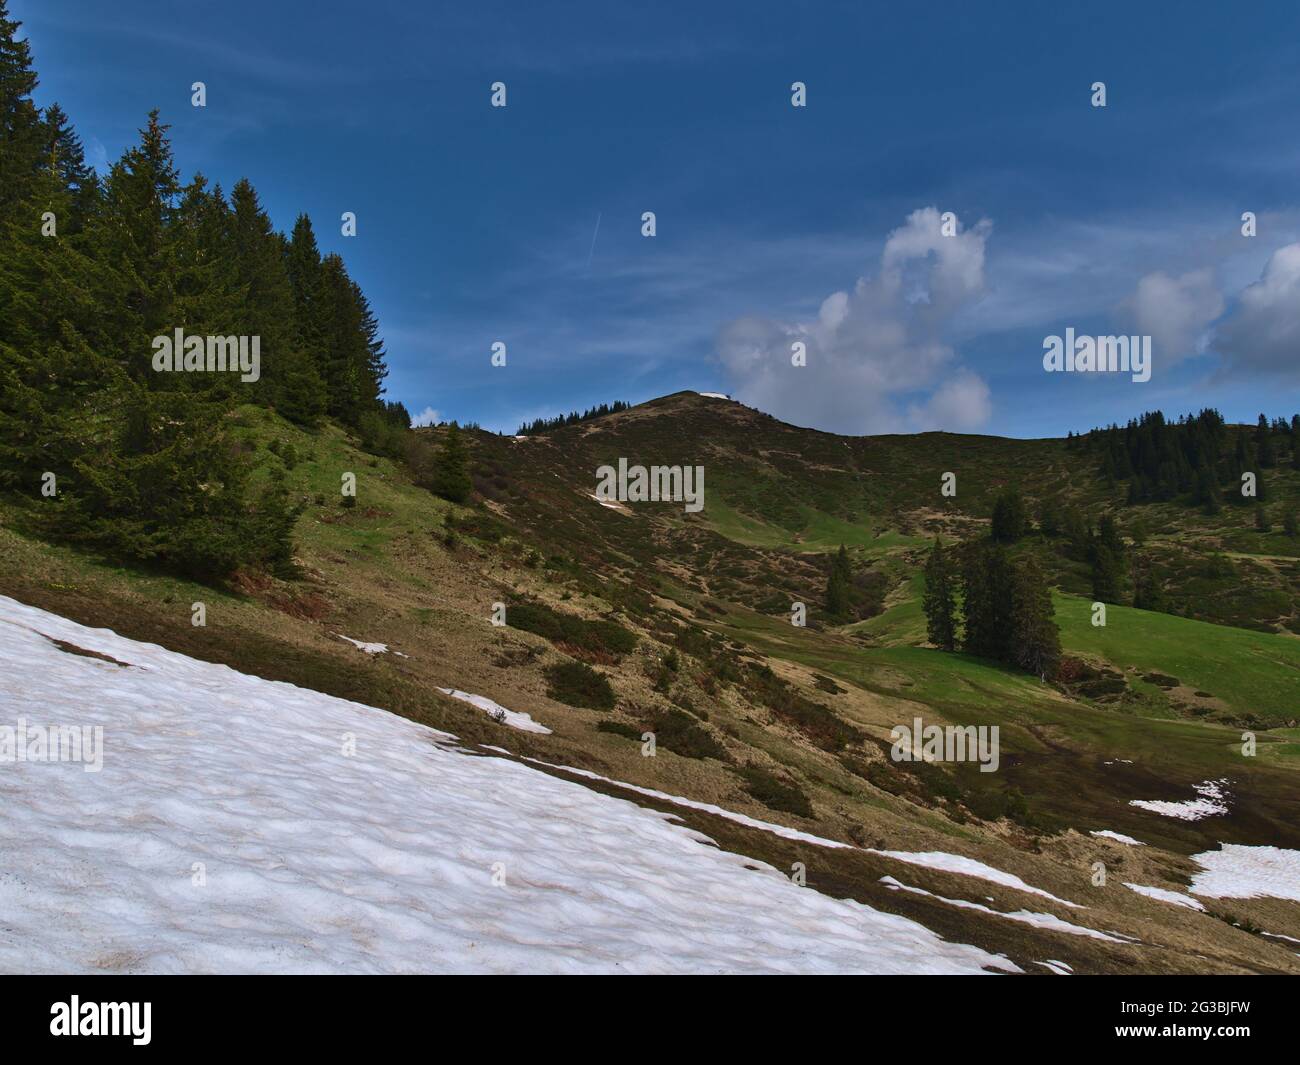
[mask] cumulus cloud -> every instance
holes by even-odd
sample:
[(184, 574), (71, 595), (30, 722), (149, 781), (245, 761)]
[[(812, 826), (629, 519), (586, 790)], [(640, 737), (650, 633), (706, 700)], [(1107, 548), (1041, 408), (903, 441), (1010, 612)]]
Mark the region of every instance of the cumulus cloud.
[(1141, 278), (1134, 292), (1121, 307), (1121, 317), (1134, 334), (1152, 336), (1153, 357), (1157, 364), (1166, 367), (1204, 350), (1208, 326), (1224, 312), (1224, 301), (1209, 268), (1191, 271), (1176, 278), (1158, 270)]
[(413, 417), (411, 423), (413, 427), (424, 427), (437, 425), (440, 421), (440, 413), (427, 405), (423, 411)]
[(1214, 343), (1225, 359), (1225, 372), (1241, 371), (1300, 378), (1300, 242), (1279, 248), (1270, 256), (1260, 279), (1242, 291), (1230, 316), (1217, 330)]
[(912, 405), (909, 410), (910, 421), (917, 431), (940, 429), (952, 431), (967, 431), (976, 429), (985, 424), (992, 414), (991, 394), (987, 384), (977, 375), (967, 369), (960, 369), (941, 385), (924, 403)]
[[(988, 220), (945, 237), (938, 209), (928, 206), (913, 212), (886, 240), (876, 276), (859, 278), (851, 291), (837, 291), (824, 299), (814, 320), (797, 323), (754, 317), (741, 318), (721, 330), (717, 350), (737, 398), (790, 422), (848, 433), (887, 432), (919, 427), (972, 429), (985, 421), (991, 412), (987, 386), (971, 371), (953, 368), (954, 354), (943, 335), (954, 314), (983, 294), (985, 245), (992, 228)], [(805, 345), (807, 365), (791, 365), (794, 344)], [(900, 409), (904, 398), (913, 398), (906, 414)]]

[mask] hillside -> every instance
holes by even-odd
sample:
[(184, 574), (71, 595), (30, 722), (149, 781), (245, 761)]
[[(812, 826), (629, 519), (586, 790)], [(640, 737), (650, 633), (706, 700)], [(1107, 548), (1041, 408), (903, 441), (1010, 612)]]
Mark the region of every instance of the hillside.
[[(673, 815), (729, 850), (785, 871), (803, 862), (809, 889), (921, 923), (946, 940), (1004, 956), (1028, 972), (1053, 959), (1079, 972), (1300, 972), (1285, 936), (1300, 938), (1300, 903), (1282, 898), (1197, 895), (1203, 913), (1185, 904), (1209, 864), (1299, 848), (1300, 641), (1295, 634), (1300, 545), (1282, 532), (1261, 533), (1232, 505), (1212, 516), (1174, 502), (1133, 507), (1066, 443), (950, 435), (849, 438), (792, 427), (728, 400), (681, 393), (579, 424), (516, 439), (467, 430), (476, 495), (469, 505), (451, 504), (424, 489), (428, 453), (447, 430), (415, 430), (404, 459), (372, 453), (341, 426), (297, 427), (261, 406), (241, 406), (226, 419), (260, 478), (278, 478), (306, 507), (294, 528), (296, 577), (245, 569), (229, 584), (200, 584), (21, 535), (23, 505), (2, 504), (0, 593), (36, 608), (195, 658), (395, 713), (540, 772)], [(991, 662), (928, 648), (919, 604), (925, 548), (937, 532), (951, 541), (985, 536), (995, 497), (1011, 483), (1028, 499), (1115, 513), (1127, 542), (1139, 518), (1177, 615), (1112, 605), (1105, 629), (1090, 625), (1087, 574), (1057, 538), (1032, 532), (1014, 550), (1042, 558), (1052, 576), (1064, 648), (1097, 672), (1095, 684), (1055, 685)], [(890, 730), (919, 716), (928, 722), (999, 726), (1001, 769), (891, 760)], [(618, 461), (705, 466), (705, 506), (696, 514), (675, 503), (608, 504), (594, 498), (597, 467)], [(843, 542), (853, 557), (863, 618), (843, 625), (819, 616), (831, 554)], [(1218, 781), (1221, 811), (1195, 820), (1161, 814), (1159, 804), (1197, 802)], [(1281, 466), (1267, 472), (1273, 501), (1296, 500), (1300, 474)], [(340, 505), (340, 476), (357, 474), (356, 506)], [(1240, 755), (1243, 728), (1257, 732), (1259, 756)], [(791, 603), (808, 604), (808, 626), (790, 625)], [(1179, 904), (1145, 895), (1126, 884), (1178, 893)], [(940, 496), (942, 473), (957, 473), (957, 496)], [(656, 735), (655, 757), (642, 756), (645, 731)], [(193, 603), (206, 605), (206, 625), (192, 625)], [(1092, 882), (1096, 861), (1109, 869), (1105, 887)], [(505, 605), (506, 626), (492, 624), (496, 603)]]
[[(0, 969), (33, 972), (504, 972), (906, 972), (973, 973), (1016, 966), (978, 949), (945, 943), (917, 923), (798, 888), (776, 870), (709, 847), (674, 820), (501, 758), (471, 756), (454, 737), (363, 706), (247, 676), (0, 600), (0, 645), (6, 658), (32, 665), (36, 682), (3, 681), (0, 698), (7, 717), (37, 702), (51, 718), (102, 730), (108, 744), (95, 771), (27, 776), (4, 787), (6, 806), (21, 805), (29, 817), (3, 822), (5, 928), (0, 933)], [(127, 918), (107, 928), (98, 917), (104, 896), (132, 900)], [(185, 788), (175, 789), (176, 763), (186, 765)], [(81, 886), (90, 878), (98, 885), (93, 898)]]

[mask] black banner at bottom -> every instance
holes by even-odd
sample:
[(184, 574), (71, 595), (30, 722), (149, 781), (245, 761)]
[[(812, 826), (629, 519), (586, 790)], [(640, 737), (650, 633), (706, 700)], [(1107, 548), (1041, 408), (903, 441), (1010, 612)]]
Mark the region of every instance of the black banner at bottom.
[(378, 1041), (456, 1037), (488, 1047), (535, 1042), (550, 1047), (621, 1030), (637, 1033), (641, 1051), (671, 1053), (714, 1046), (732, 1056), (738, 1050), (809, 1052), (824, 1040), (842, 1041), (851, 1028), (858, 1037), (893, 1036), (923, 1049), (969, 1047), (972, 1039), (1048, 1040), (1074, 1050), (1114, 1044), (1203, 1044), (1217, 1053), (1232, 1053), (1233, 1044), (1280, 1044), (1293, 1033), (1296, 984), (1269, 977), (897, 977), (823, 978), (749, 980), (744, 986), (644, 989), (636, 979), (554, 978), (507, 983), (466, 977), (254, 976), (157, 977), (133, 976), (9, 977), (0, 978), (4, 1004), (6, 1050), (51, 1050), (61, 1043), (92, 1052), (111, 1043), (136, 1052), (157, 1049), (338, 1051), (376, 1047)]

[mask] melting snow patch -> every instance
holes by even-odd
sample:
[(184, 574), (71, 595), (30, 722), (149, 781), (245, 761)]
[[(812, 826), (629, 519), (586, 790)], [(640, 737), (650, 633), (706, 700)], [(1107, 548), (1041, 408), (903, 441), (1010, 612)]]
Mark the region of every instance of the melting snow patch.
[(1228, 782), (1226, 779), (1205, 781), (1193, 787), (1201, 798), (1179, 802), (1159, 800), (1131, 800), (1129, 804), (1164, 816), (1189, 821), (1196, 821), (1212, 816), (1224, 815), (1230, 812), (1225, 788)]
[(1145, 846), (1146, 844), (1131, 837), (1109, 830), (1096, 830), (1089, 833), (1091, 836), (1109, 839), (1121, 843), (1134, 846)]
[(1038, 964), (1044, 966), (1056, 975), (1072, 975), (1073, 970), (1068, 964), (1060, 961), (1052, 960), (1036, 962)]
[(1183, 893), (1151, 886), (1147, 886), (1124, 882), (1124, 885), (1139, 894), (1153, 899), (1204, 912), (1205, 908), (1200, 902)]
[(1030, 886), (1018, 877), (969, 858), (944, 852), (910, 852), (888, 851), (872, 849), (868, 852), (878, 854), (923, 867), (974, 877), (1043, 897), (1071, 908), (1084, 908), (1077, 904), (1059, 898), (1043, 890)]
[(387, 645), (382, 643), (370, 643), (359, 641), (347, 636), (340, 634), (334, 634), (338, 637), (352, 644), (364, 652), (370, 655), (375, 655), (385, 653), (388, 651)]
[(902, 890), (930, 897), (951, 905), (974, 910), (1052, 931), (1084, 936), (1117, 943), (1133, 942), (1126, 937), (1121, 938), (1116, 934), (1110, 934), (1066, 922), (1050, 914), (1027, 911), (1003, 912), (967, 900), (946, 898), (920, 888), (903, 884), (892, 877), (886, 876), (880, 880), (894, 890)]
[[(949, 943), (915, 921), (797, 886), (772, 866), (698, 843), (700, 837), (664, 815), (505, 759), (468, 756), (451, 746), (456, 737), (370, 707), (254, 676), (81, 626), (0, 596), (0, 659), (17, 667), (0, 672), (0, 722), (38, 704), (55, 720), (104, 727), (103, 771), (89, 775), (76, 766), (23, 764), (1, 774), (0, 972), (537, 972), (746, 972), (981, 973), (1007, 960), (974, 946)], [(142, 667), (124, 671), (60, 651), (30, 627)]]
[(757, 819), (710, 804), (611, 779), (587, 770), (548, 763), (524, 756), (525, 761), (616, 786), (652, 798), (715, 815), (749, 827), (769, 832), (788, 839), (836, 849), (855, 849), (851, 845), (821, 837), (782, 825)]
[(624, 505), (618, 502), (602, 499), (599, 495), (592, 493), (589, 497), (598, 502), (603, 507), (614, 510), (623, 514), (627, 515), (631, 513), (630, 509)]
[(1300, 901), (1300, 851), (1267, 846), (1252, 846), (1237, 844), (1222, 844), (1220, 851), (1211, 851), (1191, 856), (1206, 870), (1194, 875), (1190, 890), (1194, 894), (1212, 898), (1254, 898), (1267, 897)]
[(509, 710), (488, 698), (449, 688), (439, 688), (438, 690), (456, 699), (469, 703), (486, 712), (499, 722), (522, 731), (543, 734), (551, 734), (552, 730), (532, 720), (530, 714)]

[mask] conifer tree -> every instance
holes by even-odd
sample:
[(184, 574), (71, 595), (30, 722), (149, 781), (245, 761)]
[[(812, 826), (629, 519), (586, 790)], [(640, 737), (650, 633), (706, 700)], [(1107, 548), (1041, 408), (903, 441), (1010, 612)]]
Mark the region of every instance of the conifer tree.
[[(175, 269), (173, 312), (174, 323), (188, 335), (232, 335), (239, 330), (246, 291), (239, 279), (232, 246), (229, 208), (219, 188), (209, 190), (203, 175), (197, 175), (181, 192), (169, 233), (170, 257)], [(235, 403), (248, 399), (245, 387), (234, 373), (170, 374), (158, 387), (206, 391), (210, 397), (223, 397)]]
[(1141, 555), (1134, 558), (1132, 567), (1134, 592), (1133, 604), (1134, 608), (1152, 611), (1164, 611), (1166, 605), (1161, 584), (1149, 559)]
[[(38, 171), (29, 187), (30, 197), (0, 219), (0, 486), (34, 495), (44, 474), (55, 474), (55, 486), (66, 485), (73, 460), (89, 446), (85, 420), (90, 412), (83, 407), (91, 394), (106, 387), (114, 379), (115, 365), (105, 356), (101, 309), (92, 297), (93, 288), (111, 271), (88, 258), (83, 238), (58, 229), (58, 220), (70, 217), (70, 196), (56, 168), (49, 164)], [(46, 211), (54, 218), (54, 231), (44, 228)]]
[(995, 502), (992, 516), (991, 533), (994, 540), (1004, 543), (1011, 543), (1017, 541), (1025, 534), (1028, 522), (1027, 509), (1019, 491), (1010, 487), (1000, 495)]
[(300, 345), (306, 352), (318, 375), (324, 384), (325, 309), (321, 258), (311, 221), (306, 214), (300, 214), (296, 220), (286, 249), (285, 264), (292, 290), (295, 310), (295, 325)]
[[(0, 490), (18, 496), (17, 520), (49, 537), (83, 543), (127, 561), (150, 561), (200, 579), (222, 578), (243, 564), (288, 574), (292, 569), (292, 530), (299, 511), (281, 478), (256, 491), (226, 429), (234, 404), (256, 401), (308, 426), (327, 408), (349, 426), (370, 418), (386, 427), (385, 447), (398, 454), (410, 417), (404, 406), (379, 399), (386, 370), (378, 326), (364, 295), (336, 259), (334, 292), (309, 276), (324, 271), (308, 227), (292, 243), (276, 232), (248, 181), (238, 183), (230, 201), (198, 175), (182, 187), (165, 125), (156, 111), (103, 180), (87, 165), (80, 138), (57, 103), (40, 113), (30, 97), (37, 82), (27, 42), (16, 39), (18, 24), (0, 0)], [(259, 336), (262, 381), (250, 388), (233, 373), (164, 373), (153, 369), (154, 339), (180, 328), (186, 336)], [(452, 444), (446, 479), (453, 494), (468, 499), (470, 487), (463, 445)], [(333, 371), (338, 387), (326, 396), (324, 370)]]
[(1272, 468), (1276, 463), (1276, 459), (1271, 428), (1265, 415), (1260, 413), (1255, 434), (1255, 446), (1258, 457), (1259, 465), (1264, 468)]
[(828, 617), (839, 620), (847, 619), (851, 613), (850, 589), (852, 580), (852, 567), (845, 547), (842, 543), (832, 562), (825, 595), (825, 607)]
[(76, 462), (77, 484), (56, 520), (72, 531), (72, 538), (130, 559), (154, 561), (204, 580), (223, 578), (239, 564), (282, 563), (289, 553), (288, 536), (297, 513), (274, 485), (255, 503), (249, 504), (247, 463), (235, 454), (222, 427), (224, 406), (181, 391), (157, 392), (133, 383), (124, 390), (123, 415), (111, 441), (99, 453)]
[(96, 279), (94, 295), (102, 316), (106, 351), (119, 361), (133, 378), (151, 387), (170, 388), (173, 383), (151, 369), (151, 338), (170, 334), (179, 323), (174, 320), (174, 285), (177, 274), (173, 245), (168, 236), (179, 192), (178, 178), (165, 126), (154, 109), (141, 133), (141, 141), (127, 150), (120, 161), (114, 164), (106, 181), (103, 208), (91, 225), (87, 235), (97, 262), (106, 268)]
[(469, 500), (472, 490), (467, 452), (457, 424), (453, 421), (448, 427), (434, 461), (432, 487), (435, 494), (456, 503), (464, 503)]
[(1047, 678), (1055, 674), (1061, 655), (1059, 630), (1053, 619), (1054, 611), (1050, 588), (1037, 561), (1030, 556), (1017, 567), (1011, 581), (1011, 617), (1010, 650), (1012, 662), (1028, 672)]
[(1005, 549), (999, 545), (985, 542), (972, 545), (963, 568), (962, 580), (964, 629), (962, 647), (964, 652), (995, 660), (1008, 661), (1012, 626), (1012, 584), (1010, 564)]
[(34, 183), (42, 162), (44, 133), (41, 114), (30, 97), (39, 82), (31, 61), (30, 47), (27, 40), (17, 40), (17, 32), (22, 23), (10, 18), (6, 0), (0, 0), (0, 218), (12, 218), (17, 206), (32, 196)]
[(1092, 593), (1094, 601), (1115, 604), (1120, 600), (1121, 588), (1120, 561), (1111, 549), (1102, 543), (1097, 543), (1092, 551)]
[(259, 337), (262, 365), (257, 394), (287, 418), (305, 425), (313, 425), (324, 411), (326, 403), (325, 390), (316, 366), (312, 363), (297, 331), (297, 307), (287, 265), (285, 241), (274, 229), (250, 182), (242, 178), (232, 189), (231, 204), (233, 211), (231, 230), (239, 284), (244, 289), (243, 326), (238, 332)]
[(928, 640), (942, 651), (953, 651), (957, 641), (955, 592), (953, 575), (949, 556), (944, 550), (941, 540), (936, 537), (925, 567), (925, 587), (923, 606), (927, 621)]
[(63, 221), (62, 231), (66, 235), (78, 234), (84, 227), (86, 221), (96, 210), (100, 193), (98, 177), (95, 172), (85, 161), (83, 145), (62, 108), (56, 102), (44, 111), (44, 166), (56, 173), (68, 196), (69, 213)]
[(340, 257), (332, 254), (323, 258), (321, 274), (324, 297), (324, 314), (322, 320), (323, 345), (320, 372), (326, 386), (328, 413), (346, 424), (355, 425), (367, 397), (366, 372), (370, 356), (364, 331), (363, 311), (357, 302), (353, 283)]

